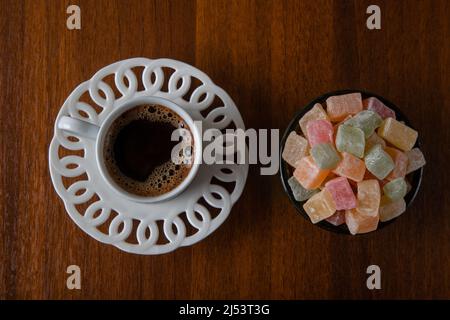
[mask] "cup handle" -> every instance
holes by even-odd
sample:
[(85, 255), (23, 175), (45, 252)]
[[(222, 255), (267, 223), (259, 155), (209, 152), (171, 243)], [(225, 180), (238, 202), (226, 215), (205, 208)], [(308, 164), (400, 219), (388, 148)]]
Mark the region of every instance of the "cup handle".
[(88, 122), (67, 116), (64, 116), (59, 119), (57, 126), (58, 128), (76, 136), (78, 136), (94, 140), (96, 139), (100, 128), (97, 126)]

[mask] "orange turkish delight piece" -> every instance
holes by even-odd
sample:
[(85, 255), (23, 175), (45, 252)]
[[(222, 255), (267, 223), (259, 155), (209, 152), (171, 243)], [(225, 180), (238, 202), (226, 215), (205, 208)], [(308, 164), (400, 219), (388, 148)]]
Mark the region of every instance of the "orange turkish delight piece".
[(286, 140), (282, 154), (282, 158), (290, 165), (295, 168), (299, 160), (307, 154), (308, 150), (308, 144), (307, 140), (303, 137), (299, 135), (293, 130), (288, 136)]
[(316, 223), (330, 217), (335, 213), (336, 209), (331, 195), (328, 191), (324, 189), (307, 200), (303, 206), (304, 210), (308, 215), (312, 223)]

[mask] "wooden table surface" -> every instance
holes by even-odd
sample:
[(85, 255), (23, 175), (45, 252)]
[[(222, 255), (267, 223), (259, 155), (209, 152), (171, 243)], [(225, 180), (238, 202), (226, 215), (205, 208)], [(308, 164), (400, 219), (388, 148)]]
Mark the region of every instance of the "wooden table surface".
[[(450, 1), (346, 1), (143, 1), (34, 1), (0, 0), (0, 298), (113, 299), (219, 299), (450, 298), (450, 191), (448, 174), (450, 134)], [(252, 166), (244, 193), (223, 225), (203, 242), (160, 256), (141, 256), (129, 254), (98, 242), (87, 235), (71, 221), (51, 184), (48, 166), (48, 148), (53, 132), (53, 122), (63, 102), (76, 85), (88, 79), (100, 68), (116, 61), (137, 56), (152, 58), (166, 57), (181, 60), (200, 68), (229, 93), (241, 111), (246, 127), (285, 129), (293, 114), (312, 99), (326, 92), (346, 88), (359, 88), (377, 93), (396, 103), (419, 131), (427, 163), (421, 189), (414, 203), (402, 217), (385, 229), (365, 236), (353, 237), (334, 234), (315, 227), (298, 215), (283, 191), (279, 176), (260, 176), (258, 166)], [(370, 291), (366, 286), (366, 267), (373, 264), (381, 267), (382, 289)], [(368, 30), (366, 9), (369, 4), (379, 4), (382, 16), (382, 30)], [(66, 289), (67, 265), (80, 265), (82, 277), (82, 290)], [(68, 30), (66, 9), (71, 3), (81, 7), (82, 30)]]

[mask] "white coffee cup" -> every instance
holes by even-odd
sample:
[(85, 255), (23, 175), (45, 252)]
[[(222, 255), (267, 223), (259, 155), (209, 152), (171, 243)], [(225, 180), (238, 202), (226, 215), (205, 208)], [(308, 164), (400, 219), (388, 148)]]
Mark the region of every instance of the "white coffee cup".
[[(82, 120), (67, 116), (62, 116), (57, 123), (57, 127), (76, 137), (83, 137), (89, 139), (95, 140), (95, 160), (101, 174), (107, 185), (120, 195), (133, 201), (151, 203), (166, 200), (174, 197), (184, 191), (192, 181), (196, 175), (201, 161), (202, 153), (202, 142), (200, 130), (195, 124), (190, 115), (182, 108), (173, 102), (159, 97), (146, 96), (135, 98), (130, 100), (124, 104), (115, 108), (107, 117), (100, 126), (95, 125)], [(140, 196), (129, 192), (120, 187), (111, 177), (105, 165), (103, 152), (104, 148), (105, 139), (110, 127), (117, 118), (125, 112), (138, 106), (145, 104), (154, 104), (161, 105), (171, 110), (181, 117), (189, 127), (194, 141), (194, 157), (192, 165), (188, 174), (180, 184), (166, 193), (156, 196), (150, 197)]]

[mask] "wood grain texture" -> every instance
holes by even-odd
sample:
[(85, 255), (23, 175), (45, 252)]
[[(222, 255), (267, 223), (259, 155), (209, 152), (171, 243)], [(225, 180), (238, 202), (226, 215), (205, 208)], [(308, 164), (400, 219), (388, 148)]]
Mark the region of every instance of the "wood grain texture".
[[(450, 115), (450, 2), (445, 0), (423, 1), (376, 1), (382, 11), (382, 30), (370, 31), (366, 28), (366, 7), (374, 1), (214, 1), (210, 0), (186, 1), (23, 1), (1, 0), (0, 9), (0, 299), (71, 299), (218, 299), (405, 298), (450, 298), (450, 190), (448, 168), (450, 133), (448, 122)], [(252, 167), (244, 193), (227, 220), (215, 233), (197, 245), (160, 256), (138, 256), (125, 253), (91, 239), (71, 221), (52, 187), (48, 170), (47, 155), (55, 117), (64, 100), (77, 84), (89, 78), (100, 68), (118, 60), (137, 56), (175, 58), (197, 66), (228, 92), (240, 109), (247, 127), (284, 129), (295, 111), (323, 92), (348, 88), (360, 88), (380, 94), (397, 104), (419, 130), (424, 152), (428, 161), (420, 193), (412, 206), (398, 221), (379, 232), (359, 237), (336, 235), (313, 226), (297, 214), (284, 193), (278, 176), (260, 176), (258, 168)], [(65, 28), (67, 5), (75, 3), (82, 9), (82, 30), (70, 31)], [(369, 291), (366, 287), (366, 267), (373, 263), (382, 268), (382, 291)], [(82, 271), (82, 290), (66, 290), (66, 266), (78, 264)]]

